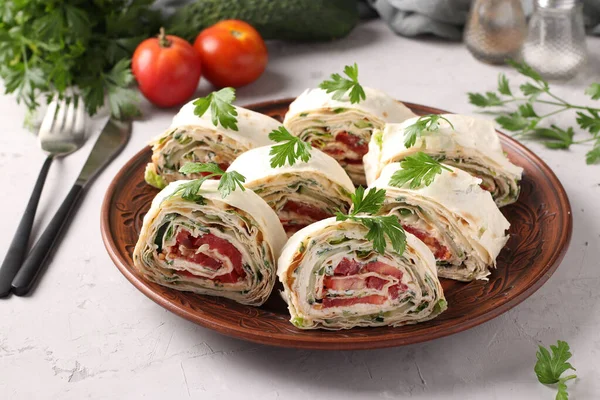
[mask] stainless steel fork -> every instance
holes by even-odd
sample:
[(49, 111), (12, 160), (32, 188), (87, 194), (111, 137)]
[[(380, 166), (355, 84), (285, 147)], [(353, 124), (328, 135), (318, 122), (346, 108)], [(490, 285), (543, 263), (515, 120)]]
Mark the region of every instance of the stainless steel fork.
[(5, 297), (10, 293), (12, 280), (20, 268), (27, 253), (29, 239), (35, 215), (44, 184), (51, 164), (54, 158), (65, 156), (80, 148), (84, 144), (86, 115), (82, 101), (72, 100), (68, 102), (55, 99), (49, 105), (39, 130), (39, 142), (42, 149), (48, 153), (47, 157), (38, 176), (35, 186), (23, 215), (0, 270), (0, 297)]

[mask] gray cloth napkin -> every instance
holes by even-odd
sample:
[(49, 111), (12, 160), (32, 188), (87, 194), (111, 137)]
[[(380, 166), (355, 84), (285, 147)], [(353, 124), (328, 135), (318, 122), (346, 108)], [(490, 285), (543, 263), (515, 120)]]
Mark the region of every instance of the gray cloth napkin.
[[(453, 40), (461, 40), (462, 32), (471, 4), (471, 0), (366, 0), (377, 11), (380, 16), (390, 27), (396, 33), (403, 36), (415, 36), (425, 34), (429, 34)], [(600, 35), (600, 0), (584, 0), (584, 16), (586, 25), (590, 34)], [(532, 10), (532, 0), (522, 0), (526, 14), (530, 14)]]

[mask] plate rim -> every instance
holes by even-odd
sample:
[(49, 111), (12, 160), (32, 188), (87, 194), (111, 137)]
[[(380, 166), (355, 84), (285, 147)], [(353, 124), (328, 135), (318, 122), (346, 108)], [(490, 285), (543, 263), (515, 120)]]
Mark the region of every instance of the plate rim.
[[(146, 296), (162, 307), (190, 321), (228, 336), (257, 343), (280, 347), (325, 350), (361, 350), (393, 347), (424, 342), (452, 335), (472, 328), (495, 318), (516, 306), (532, 295), (546, 283), (561, 263), (569, 247), (573, 229), (573, 217), (569, 198), (561, 182), (549, 166), (537, 155), (522, 143), (496, 129), (503, 139), (518, 149), (538, 167), (546, 178), (553, 183), (558, 203), (564, 207), (563, 228), (557, 242), (562, 244), (549, 260), (544, 274), (523, 289), (509, 300), (485, 313), (457, 324), (448, 329), (440, 329), (425, 335), (413, 335), (411, 339), (394, 337), (379, 339), (376, 343), (369, 335), (353, 337), (348, 329), (348, 337), (301, 336), (288, 333), (265, 333), (225, 322), (220, 322), (209, 316), (201, 316), (162, 296), (153, 290), (150, 283), (132, 272), (131, 268), (119, 252), (114, 239), (110, 233), (110, 205), (120, 182), (128, 172), (151, 147), (146, 146), (132, 156), (121, 168), (113, 178), (104, 196), (101, 208), (101, 234), (104, 245), (112, 261), (129, 282)], [(295, 98), (282, 98), (244, 105), (245, 108), (258, 109), (290, 103)], [(403, 102), (408, 108), (424, 110), (429, 113), (442, 114), (451, 113), (442, 109), (409, 102)]]

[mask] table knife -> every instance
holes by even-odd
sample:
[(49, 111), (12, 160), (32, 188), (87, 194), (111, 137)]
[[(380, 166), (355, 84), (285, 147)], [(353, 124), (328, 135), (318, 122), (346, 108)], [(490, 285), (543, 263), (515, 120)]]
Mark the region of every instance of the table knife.
[(120, 153), (130, 137), (132, 126), (131, 121), (118, 121), (110, 119), (102, 131), (97, 140), (75, 183), (49, 224), (30, 252), (22, 266), (12, 282), (12, 292), (20, 297), (29, 293), (47, 262), (52, 251), (57, 244), (62, 231), (66, 226), (79, 199), (93, 178), (115, 157)]

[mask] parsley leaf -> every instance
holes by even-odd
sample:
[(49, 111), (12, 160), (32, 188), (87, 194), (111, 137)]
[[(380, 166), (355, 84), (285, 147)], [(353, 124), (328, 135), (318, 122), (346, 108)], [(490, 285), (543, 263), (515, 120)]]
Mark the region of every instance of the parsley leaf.
[(526, 63), (524, 62), (519, 62), (512, 60), (508, 60), (507, 62), (521, 74), (528, 77), (541, 84), (547, 88), (548, 84), (541, 76), (538, 72)]
[(270, 151), (269, 155), (271, 156), (270, 165), (273, 168), (284, 166), (286, 162), (291, 166), (295, 164), (298, 159), (300, 159), (304, 162), (308, 162), (311, 157), (311, 145), (308, 143), (293, 135), (283, 126), (272, 131), (269, 135), (269, 139), (279, 144), (273, 146)]
[[(0, 76), (4, 81), (5, 93), (15, 93), (18, 103), (24, 103), (30, 114), (38, 108), (40, 98), (45, 98), (49, 101), (56, 97), (70, 101), (79, 96), (84, 102), (87, 112), (93, 116), (107, 101), (112, 115), (119, 118), (139, 115), (136, 92), (132, 87), (134, 83), (129, 64), (129, 60), (138, 44), (158, 30), (161, 24), (160, 11), (151, 8), (152, 0), (112, 0), (87, 2), (79, 1), (0, 1), (1, 16), (0, 31)], [(79, 88), (77, 92), (70, 91), (74, 87)]]
[(232, 103), (235, 99), (235, 88), (227, 87), (214, 92), (205, 97), (196, 99), (193, 104), (195, 105), (194, 114), (201, 118), (210, 107), (211, 111), (211, 118), (212, 122), (215, 127), (219, 125), (227, 129), (238, 131), (237, 120), (237, 111)]
[(593, 164), (600, 162), (600, 138), (596, 140), (592, 150), (586, 153), (586, 162), (588, 165)]
[(452, 170), (423, 152), (419, 152), (414, 155), (405, 157), (406, 158), (400, 162), (402, 169), (395, 172), (392, 176), (389, 183), (392, 186), (401, 187), (410, 181), (410, 189), (416, 189), (425, 186), (429, 186), (434, 180), (437, 174), (441, 174), (443, 169), (452, 172)]
[(504, 95), (508, 96), (512, 96), (512, 92), (511, 92), (508, 80), (505, 75), (506, 74), (500, 73), (498, 77), (498, 92)]
[(517, 112), (506, 115), (501, 115), (495, 119), (498, 124), (503, 128), (513, 132), (523, 130), (529, 126), (530, 122), (527, 118), (523, 117), (520, 113)]
[(481, 108), (499, 106), (503, 104), (502, 100), (493, 92), (486, 92), (485, 94), (475, 93), (469, 92), (468, 95), (470, 103), (478, 107), (483, 107)]
[(588, 109), (589, 115), (588, 115), (583, 112), (577, 112), (577, 117), (576, 121), (582, 129), (587, 130), (592, 134), (595, 135), (600, 131), (600, 116), (598, 111), (592, 109)]
[(396, 216), (377, 216), (369, 215), (379, 211), (385, 199), (386, 191), (382, 189), (371, 188), (365, 197), (365, 189), (360, 185), (351, 196), (353, 204), (352, 211), (348, 214), (336, 213), (336, 220), (341, 221), (351, 220), (359, 222), (369, 229), (368, 233), (364, 236), (367, 240), (372, 241), (374, 250), (381, 254), (385, 252), (387, 236), (394, 250), (401, 255), (404, 251), (406, 246), (406, 235), (404, 230)]
[(245, 177), (236, 171), (225, 172), (215, 163), (185, 163), (178, 171), (185, 175), (204, 173), (208, 174), (200, 178), (183, 185), (184, 189), (182, 196), (185, 200), (197, 201), (198, 193), (203, 183), (207, 180), (217, 176), (221, 176), (219, 181), (218, 190), (223, 198), (225, 198), (238, 187), (243, 191), (245, 191), (243, 184), (245, 181)]
[(574, 133), (573, 128), (569, 127), (566, 131), (554, 125), (549, 128), (538, 128), (526, 136), (541, 140), (546, 147), (553, 149), (567, 149), (574, 143), (573, 139)]
[(366, 99), (366, 95), (363, 88), (358, 81), (358, 67), (356, 63), (351, 66), (345, 66), (344, 73), (349, 79), (343, 78), (340, 74), (336, 73), (331, 75), (331, 80), (325, 80), (318, 86), (328, 93), (334, 92), (333, 100), (342, 100), (344, 95), (349, 91), (350, 102), (354, 104)]
[(431, 115), (420, 116), (416, 121), (416, 122), (406, 127), (404, 132), (405, 136), (404, 144), (406, 148), (412, 147), (416, 142), (417, 137), (422, 135), (425, 132), (429, 132), (434, 131), (438, 129), (440, 125), (439, 121), (440, 119), (445, 121), (449, 124), (452, 129), (454, 129), (454, 127), (450, 121), (446, 118), (441, 115), (435, 114), (429, 114)]
[(593, 100), (597, 100), (600, 99), (600, 83), (593, 83), (585, 90), (585, 94), (589, 95)]
[(566, 342), (558, 340), (557, 345), (549, 345), (553, 355), (543, 346), (539, 346), (539, 350), (536, 353), (537, 361), (535, 365), (534, 370), (540, 383), (545, 384), (553, 384), (558, 383), (558, 392), (556, 398), (558, 400), (568, 400), (568, 396), (566, 382), (577, 377), (575, 374), (564, 377), (560, 377), (564, 372), (570, 369), (575, 371), (575, 369), (568, 361), (572, 355), (569, 346)]

